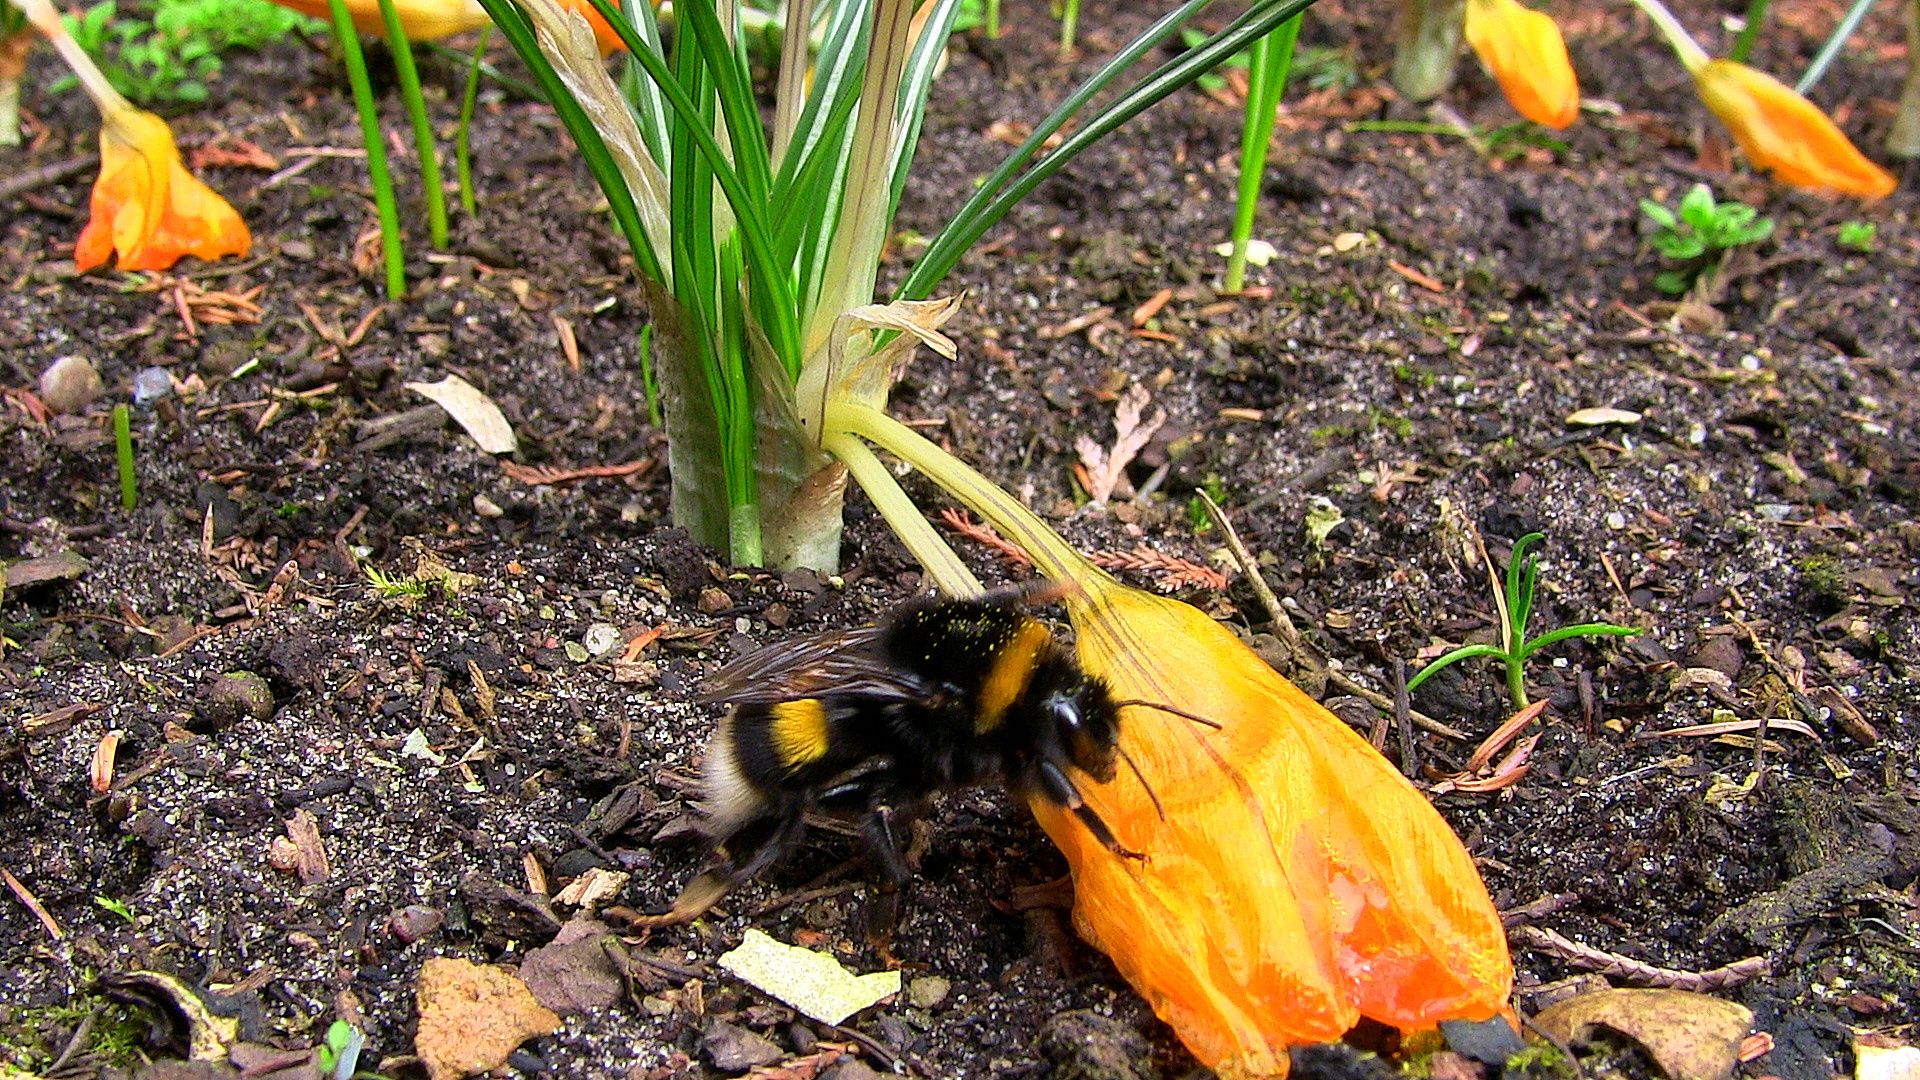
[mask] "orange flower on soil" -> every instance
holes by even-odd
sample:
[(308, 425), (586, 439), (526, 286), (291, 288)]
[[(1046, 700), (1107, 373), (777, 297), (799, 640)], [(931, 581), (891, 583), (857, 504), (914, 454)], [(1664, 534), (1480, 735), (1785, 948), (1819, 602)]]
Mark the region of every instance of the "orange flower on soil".
[(187, 254), (209, 261), (227, 255), (244, 256), (250, 248), (250, 232), (233, 207), (185, 169), (168, 126), (157, 116), (121, 103), (104, 111), (101, 135), (101, 172), (91, 195), (91, 217), (76, 243), (75, 264), (81, 272), (102, 264), (117, 250), (120, 270), (165, 270)]
[[(408, 38), (414, 40), (431, 40), (482, 27), (490, 22), (489, 16), (476, 0), (395, 0), (396, 13)], [(625, 47), (589, 0), (560, 0), (563, 6), (584, 16), (593, 29), (603, 55)], [(386, 31), (378, 0), (347, 0), (347, 8), (355, 27), (363, 33), (384, 38)], [(327, 0), (274, 0), (284, 6), (322, 20), (332, 19)]]
[(1558, 130), (1569, 126), (1579, 117), (1580, 91), (1561, 32), (1549, 15), (1529, 9), (1515, 0), (1467, 0), (1463, 34), (1483, 64), (1496, 79), (1509, 103), (1526, 119)]
[(1164, 808), (1163, 817), (1140, 780), (1124, 767), (1110, 784), (1085, 786), (1087, 802), (1142, 861), (1117, 857), (1069, 813), (1036, 799), (1032, 809), (1073, 866), (1079, 932), (1107, 955), (1200, 1060), (1225, 1078), (1283, 1076), (1290, 1044), (1337, 1040), (1363, 1016), (1404, 1029), (1428, 1028), (1445, 1019), (1485, 1019), (1505, 1011), (1513, 974), (1505, 934), (1480, 876), (1455, 834), (1424, 797), (1354, 731), (1286, 680), (1220, 625), (1190, 606), (1126, 588), (1092, 568), (1075, 576), (1083, 590), (1066, 598), (1084, 668), (1108, 681), (1117, 699), (1162, 703), (1221, 725), (1217, 729), (1147, 706), (1126, 707), (1120, 742)]
[(1897, 186), (1896, 178), (1863, 156), (1823, 112), (1794, 90), (1763, 72), (1729, 60), (1713, 59), (1697, 66), (1693, 72), (1699, 94), (1712, 112), (1731, 130), (1737, 143), (1755, 166), (1771, 170), (1778, 179), (1793, 186), (1820, 191), (1844, 193), (1877, 200), (1890, 194)]

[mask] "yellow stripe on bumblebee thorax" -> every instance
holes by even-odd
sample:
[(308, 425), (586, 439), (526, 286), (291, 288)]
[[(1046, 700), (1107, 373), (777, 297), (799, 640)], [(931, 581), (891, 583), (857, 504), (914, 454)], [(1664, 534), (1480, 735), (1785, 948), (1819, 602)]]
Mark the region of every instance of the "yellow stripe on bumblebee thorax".
[(823, 702), (815, 697), (774, 703), (769, 710), (768, 734), (770, 743), (781, 766), (791, 772), (825, 757), (830, 745), (829, 721)]
[(1051, 632), (1037, 620), (1021, 616), (1004, 643), (993, 649), (991, 660), (976, 696), (975, 731), (985, 735), (999, 726), (1012, 706), (1024, 697), (1039, 664), (1054, 646)]

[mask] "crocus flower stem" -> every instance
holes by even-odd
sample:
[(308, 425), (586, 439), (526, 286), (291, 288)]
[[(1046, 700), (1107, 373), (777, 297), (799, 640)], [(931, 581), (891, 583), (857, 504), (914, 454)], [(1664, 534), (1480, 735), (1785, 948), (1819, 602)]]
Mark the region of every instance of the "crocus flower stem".
[(979, 581), (929, 524), (924, 516), (868, 447), (852, 434), (834, 431), (823, 438), (823, 448), (843, 463), (895, 533), (919, 561), (943, 594), (954, 597), (976, 596), (985, 591)]
[(437, 148), (425, 105), (411, 44), (393, 0), (379, 0), (379, 6), (392, 52), (397, 82), (413, 128), (420, 167), (422, 187), (429, 218), (429, 236), (434, 249), (444, 249), (448, 244), (448, 219), (444, 192), (441, 188)]
[(26, 15), (28, 20), (50, 41), (104, 115), (112, 111), (134, 107), (110, 83), (104, 74), (66, 30), (50, 0), (13, 0)]
[(1689, 72), (1696, 72), (1710, 60), (1709, 56), (1702, 46), (1698, 43), (1665, 5), (1658, 0), (1632, 0), (1650, 18), (1665, 37)]
[(867, 405), (837, 401), (826, 406), (825, 429), (859, 436), (909, 463), (986, 520), (1031, 557), (1040, 575), (1053, 580), (1072, 580), (1083, 576), (1090, 565), (1048, 526), (1037, 515), (965, 463), (880, 410)]
[(345, 0), (327, 0), (336, 38), (340, 45), (361, 124), (363, 138), (382, 236), (387, 294), (392, 301), (400, 299), (406, 290), (402, 241), (396, 203), (369, 76), (354, 24)]

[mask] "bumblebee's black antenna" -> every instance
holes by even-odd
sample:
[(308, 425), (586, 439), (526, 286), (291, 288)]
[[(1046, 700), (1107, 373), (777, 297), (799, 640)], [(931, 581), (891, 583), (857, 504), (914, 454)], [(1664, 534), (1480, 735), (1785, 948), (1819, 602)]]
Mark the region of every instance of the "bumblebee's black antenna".
[(1113, 703), (1116, 708), (1135, 706), (1149, 708), (1175, 715), (1214, 730), (1221, 730), (1223, 725), (1215, 721), (1166, 704), (1142, 699), (1115, 700)]
[(1116, 742), (1115, 749), (1139, 781), (1149, 797), (1160, 820), (1165, 821), (1166, 815), (1163, 806), (1154, 789), (1129, 754)]
[[(1133, 706), (1145, 707), (1172, 714), (1214, 730), (1222, 730), (1222, 725), (1217, 722), (1163, 703), (1139, 699), (1113, 701), (1115, 709)], [(1160, 820), (1166, 820), (1166, 813), (1157, 793), (1129, 754), (1116, 742), (1115, 749), (1137, 778), (1148, 795)]]

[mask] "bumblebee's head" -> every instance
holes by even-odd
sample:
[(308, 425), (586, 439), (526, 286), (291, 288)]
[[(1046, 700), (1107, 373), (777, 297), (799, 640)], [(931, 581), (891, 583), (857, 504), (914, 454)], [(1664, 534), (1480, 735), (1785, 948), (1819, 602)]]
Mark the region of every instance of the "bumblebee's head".
[(1074, 667), (1063, 664), (1039, 681), (1041, 692), (1036, 703), (1060, 751), (1074, 767), (1103, 783), (1112, 780), (1115, 775), (1118, 731), (1118, 710), (1104, 684)]

